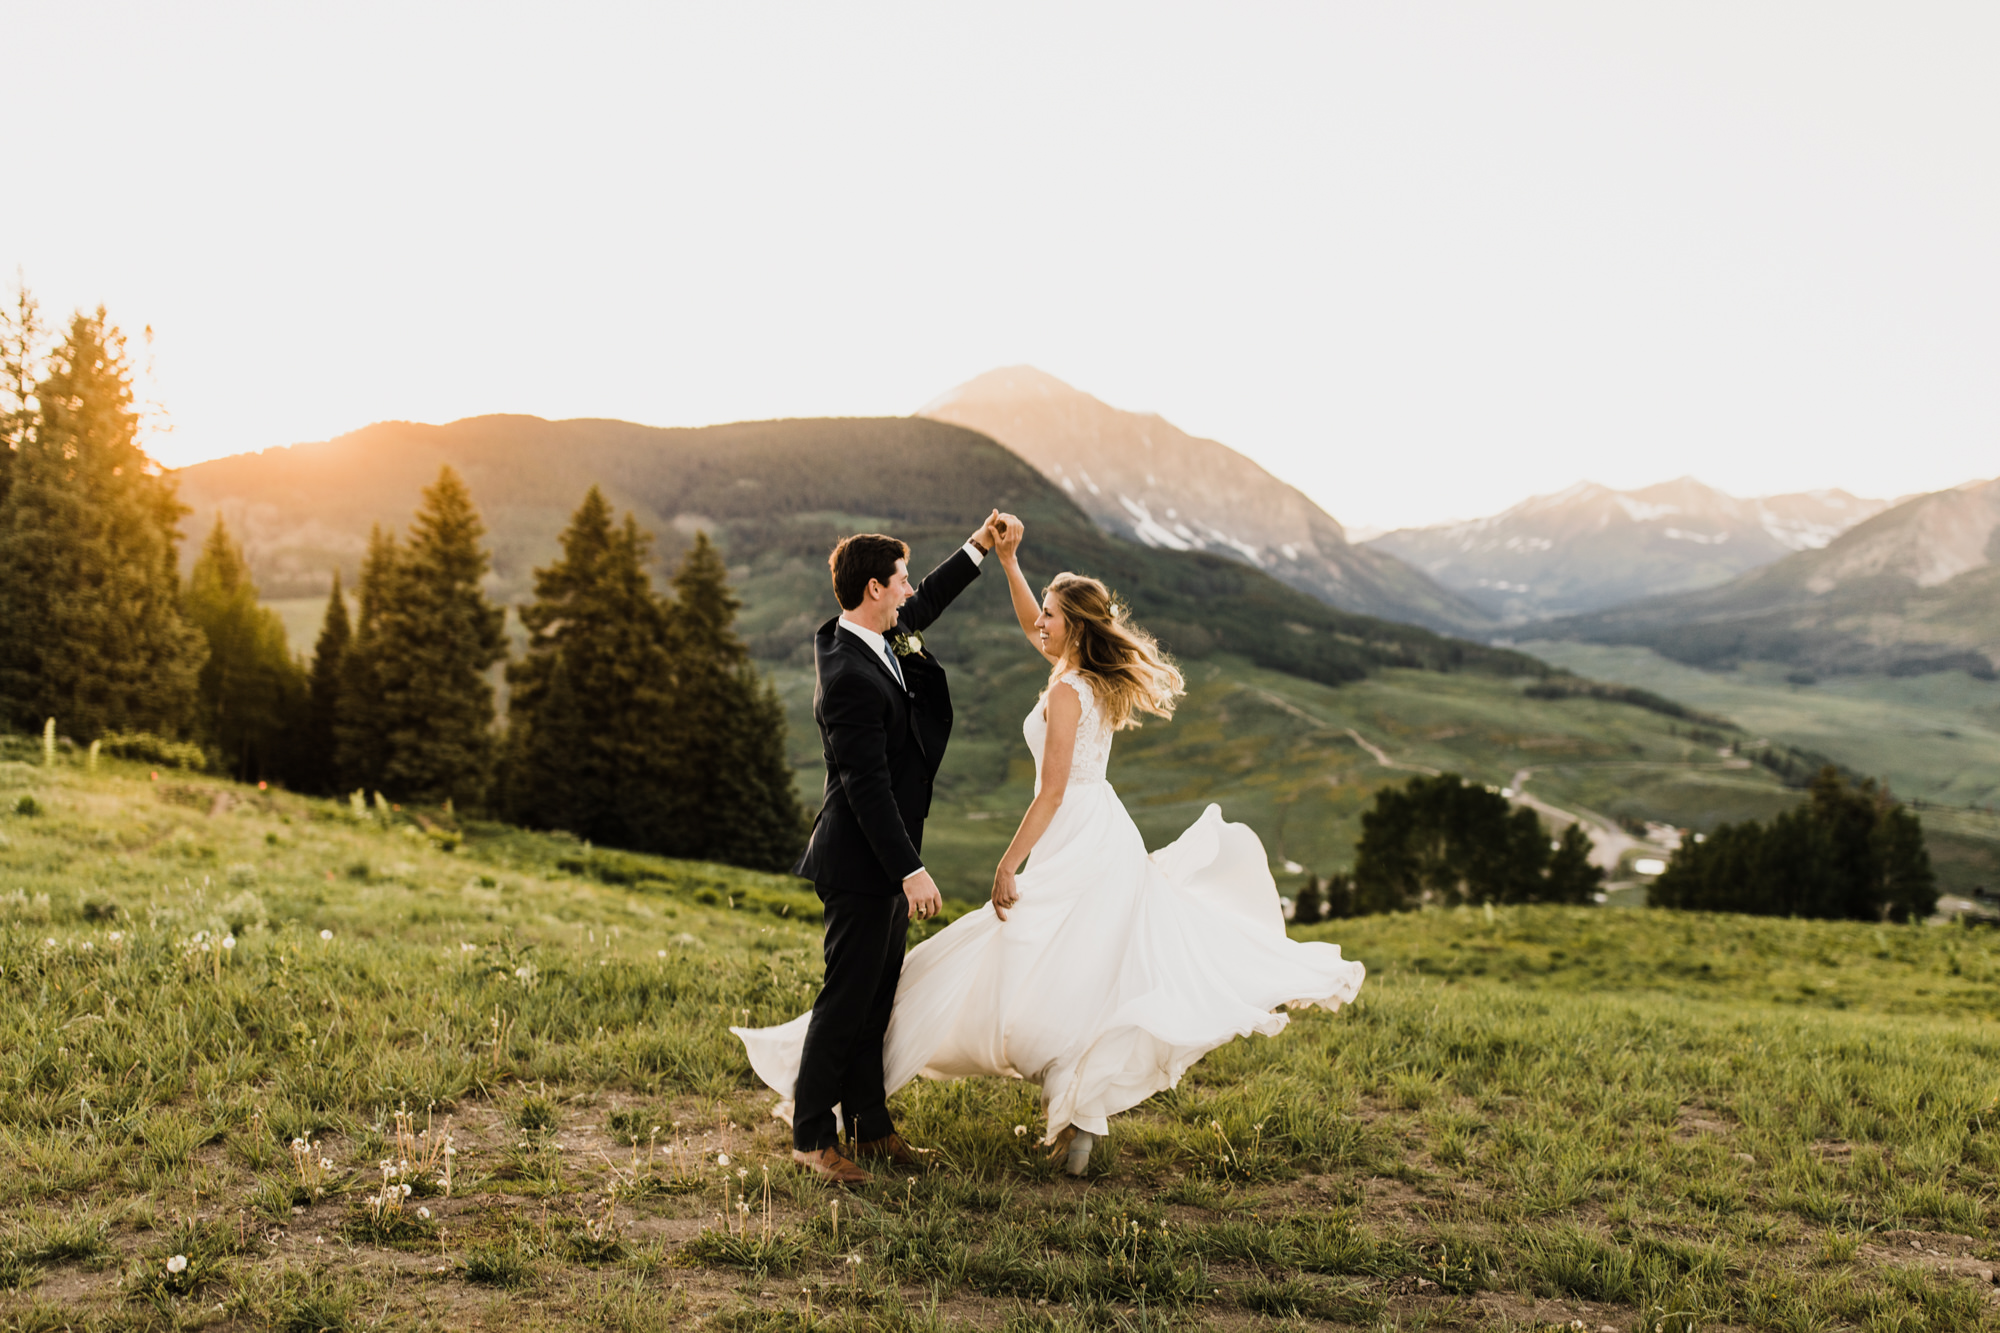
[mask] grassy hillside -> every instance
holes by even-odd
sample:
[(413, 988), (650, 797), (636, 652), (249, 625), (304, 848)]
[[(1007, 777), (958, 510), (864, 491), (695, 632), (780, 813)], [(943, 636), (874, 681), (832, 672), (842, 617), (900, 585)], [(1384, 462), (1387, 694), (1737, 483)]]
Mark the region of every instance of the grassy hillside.
[(1697, 670), (1638, 647), (1538, 641), (1525, 646), (1544, 660), (1586, 676), (1638, 686), (1732, 718), (1754, 733), (1823, 753), (1857, 771), (1886, 779), (1901, 797), (1920, 802), (1929, 845), (1943, 881), (1962, 892), (1973, 884), (2000, 885), (2000, 684), (1953, 671), (1898, 678), (1879, 674), (1822, 676), (1802, 684), (1788, 668), (1771, 663), (1747, 663), (1728, 673)]
[[(0, 1324), (8, 1329), (428, 1329), (757, 1330), (1494, 1328), (1993, 1329), (2000, 1185), (2000, 949), (1984, 932), (1563, 909), (1436, 913), (1315, 927), (1371, 968), (1358, 1005), (1210, 1055), (1173, 1091), (1120, 1118), (1085, 1182), (1056, 1178), (1012, 1130), (1032, 1119), (1032, 1090), (1011, 1081), (915, 1085), (895, 1100), (900, 1122), (938, 1166), (832, 1198), (796, 1173), (726, 1025), (789, 1018), (816, 985), (817, 933), (795, 924), (787, 881), (646, 858), (595, 859), (574, 843), (482, 825), (432, 836), (409, 811), (357, 818), (344, 806), (105, 763), (100, 772), (0, 763), (0, 810), (33, 796), (41, 814), (0, 814)], [(424, 1160), (450, 1134), (451, 1188), (422, 1168), (401, 1211), (379, 1212), (382, 1161)]]
[[(1515, 785), (1602, 828), (1656, 821), (1704, 831), (1726, 821), (1771, 817), (1801, 798), (1764, 767), (1721, 755), (1708, 729), (1624, 703), (1592, 699), (1537, 700), (1523, 695), (1523, 681), (1472, 674), (1389, 670), (1334, 688), (1263, 669), (1221, 653), (1189, 667), (1190, 693), (1178, 718), (1119, 736), (1109, 774), (1152, 847), (1176, 837), (1211, 800), (1263, 838), (1285, 892), (1299, 882), (1282, 867), (1289, 860), (1318, 875), (1351, 866), (1361, 818), (1380, 786), (1406, 781), (1414, 770), (1454, 771), (1495, 786)], [(1032, 772), (1018, 728), (1044, 678), (1024, 645), (963, 711), (927, 830), (926, 855), (947, 894), (977, 901), (1032, 792)], [(1953, 892), (2000, 880), (2000, 819), (1927, 808), (1923, 813), (1942, 884)], [(821, 776), (810, 724), (810, 673), (784, 666), (776, 672), (792, 723), (791, 751), (802, 790), (816, 791)], [(1382, 752), (1396, 767), (1384, 766), (1362, 742)]]

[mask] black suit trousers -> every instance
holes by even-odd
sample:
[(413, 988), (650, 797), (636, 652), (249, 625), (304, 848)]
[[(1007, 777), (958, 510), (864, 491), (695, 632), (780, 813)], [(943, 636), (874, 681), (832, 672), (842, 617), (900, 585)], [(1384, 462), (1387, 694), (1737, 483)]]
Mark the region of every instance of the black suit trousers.
[(838, 1103), (850, 1132), (863, 1142), (878, 1139), (895, 1131), (886, 1108), (883, 1045), (903, 964), (908, 928), (908, 900), (901, 892), (890, 895), (829, 892), (823, 895), (825, 977), (808, 1026), (794, 1096), (794, 1146), (811, 1153), (840, 1143), (833, 1109)]

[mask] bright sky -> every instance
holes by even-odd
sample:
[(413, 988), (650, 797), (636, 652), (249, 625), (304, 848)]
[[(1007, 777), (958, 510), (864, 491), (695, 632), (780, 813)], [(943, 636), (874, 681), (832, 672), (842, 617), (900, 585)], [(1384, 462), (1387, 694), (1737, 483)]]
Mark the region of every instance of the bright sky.
[(1120, 407), (1148, 409), (1253, 456), (1352, 525), (1394, 525), (1480, 515), (1585, 478), (1628, 487), (1689, 473), (1742, 495), (1833, 485), (1891, 496), (2000, 472), (2000, 5), (1671, 0), (1667, 3), (953, 4), (29, 4), (0, 0), (0, 117), (14, 146), (0, 250), (52, 313), (102, 301), (126, 329), (155, 328), (153, 388), (174, 426), (155, 451), (171, 464), (333, 435), (379, 419), (445, 420), (497, 411), (689, 424), (779, 416), (904, 413), (995, 365), (1031, 362)]

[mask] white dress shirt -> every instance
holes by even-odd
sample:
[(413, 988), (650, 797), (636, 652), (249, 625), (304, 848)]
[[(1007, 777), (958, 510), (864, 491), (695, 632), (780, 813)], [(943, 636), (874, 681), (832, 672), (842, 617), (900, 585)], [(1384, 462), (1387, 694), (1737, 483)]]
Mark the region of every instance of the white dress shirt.
[[(899, 683), (908, 688), (901, 668), (883, 635), (844, 616), (839, 619), (839, 628), (851, 634), (882, 660)], [(977, 566), (982, 562), (986, 553), (969, 539), (962, 548)], [(905, 877), (905, 881), (925, 871), (921, 864), (918, 870)]]

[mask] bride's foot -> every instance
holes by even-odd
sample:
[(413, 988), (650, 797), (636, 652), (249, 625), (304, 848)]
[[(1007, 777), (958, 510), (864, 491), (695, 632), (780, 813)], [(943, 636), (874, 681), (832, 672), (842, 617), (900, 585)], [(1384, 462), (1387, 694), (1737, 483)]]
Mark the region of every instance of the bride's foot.
[(1085, 1174), (1093, 1147), (1099, 1136), (1071, 1124), (1059, 1131), (1049, 1149), (1048, 1160), (1061, 1163), (1065, 1173), (1076, 1178)]
[(1085, 1174), (1093, 1148), (1099, 1137), (1091, 1132), (1078, 1130), (1069, 1145), (1064, 1164), (1065, 1173), (1073, 1177), (1081, 1177)]

